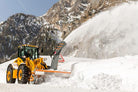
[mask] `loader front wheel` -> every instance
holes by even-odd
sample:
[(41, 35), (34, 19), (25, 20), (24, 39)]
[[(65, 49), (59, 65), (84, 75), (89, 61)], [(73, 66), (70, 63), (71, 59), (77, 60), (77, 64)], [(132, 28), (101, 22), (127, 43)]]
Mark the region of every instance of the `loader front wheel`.
[(28, 81), (30, 76), (29, 72), (29, 68), (24, 64), (21, 64), (18, 68), (18, 69), (17, 75), (18, 83), (23, 84), (27, 84)]
[(12, 64), (9, 64), (7, 70), (6, 75), (6, 79), (7, 83), (15, 83), (16, 79), (14, 78), (13, 77), (13, 68)]

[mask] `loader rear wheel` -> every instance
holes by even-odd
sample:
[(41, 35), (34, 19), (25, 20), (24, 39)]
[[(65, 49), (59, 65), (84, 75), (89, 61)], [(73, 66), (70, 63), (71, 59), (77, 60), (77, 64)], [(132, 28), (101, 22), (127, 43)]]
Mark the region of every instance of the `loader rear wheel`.
[(7, 70), (6, 75), (6, 79), (7, 83), (15, 83), (16, 79), (14, 78), (13, 77), (13, 68), (12, 64), (9, 64)]
[(17, 76), (18, 80), (18, 83), (23, 84), (27, 84), (27, 82), (29, 82), (30, 75), (29, 72), (30, 72), (28, 67), (24, 64), (21, 64), (18, 68)]

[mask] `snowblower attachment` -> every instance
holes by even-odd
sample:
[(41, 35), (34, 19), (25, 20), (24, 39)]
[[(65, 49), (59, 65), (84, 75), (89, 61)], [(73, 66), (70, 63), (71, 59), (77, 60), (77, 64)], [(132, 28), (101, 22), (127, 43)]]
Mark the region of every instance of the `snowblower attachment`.
[(63, 40), (62, 43), (61, 41), (55, 49), (55, 52), (53, 58), (52, 57), (51, 69), (57, 70), (58, 62), (60, 53), (62, 49), (66, 44)]

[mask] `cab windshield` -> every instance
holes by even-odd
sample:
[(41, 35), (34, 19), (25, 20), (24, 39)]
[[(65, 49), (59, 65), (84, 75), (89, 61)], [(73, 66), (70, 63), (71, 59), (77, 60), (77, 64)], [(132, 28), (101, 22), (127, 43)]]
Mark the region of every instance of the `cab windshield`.
[(23, 56), (30, 57), (30, 59), (35, 60), (33, 59), (39, 58), (38, 48), (34, 47), (30, 47), (26, 46), (27, 47), (22, 47), (18, 49), (18, 57), (22, 58), (23, 60)]

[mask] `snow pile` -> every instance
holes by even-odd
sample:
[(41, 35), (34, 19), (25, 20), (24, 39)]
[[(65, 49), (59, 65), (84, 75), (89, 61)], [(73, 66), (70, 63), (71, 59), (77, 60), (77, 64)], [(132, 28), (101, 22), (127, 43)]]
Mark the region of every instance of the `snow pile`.
[[(72, 75), (70, 79), (76, 81), (77, 81), (77, 85), (83, 88), (84, 87), (94, 90), (122, 90), (120, 91), (124, 90), (130, 92), (137, 92), (138, 90), (137, 85), (138, 87), (138, 72), (137, 74), (138, 68), (138, 56), (128, 56), (124, 57), (120, 57), (106, 60), (91, 60), (91, 62), (80, 62), (75, 64), (73, 68)], [(82, 85), (84, 86), (81, 86)]]
[(92, 77), (91, 83), (89, 83), (89, 85), (92, 89), (105, 90), (112, 90), (110, 89), (115, 90), (121, 89), (120, 88), (122, 80), (116, 76), (112, 75), (107, 75), (109, 74), (100, 73), (102, 74), (98, 74)]
[(67, 45), (63, 52), (65, 56), (66, 55), (79, 57), (98, 58), (110, 58), (118, 56), (133, 55), (137, 55), (138, 53), (138, 16), (138, 2), (129, 2), (131, 3), (126, 3), (115, 8), (98, 14), (98, 15), (93, 18), (89, 20), (81, 26), (72, 32), (65, 40), (67, 43)]

